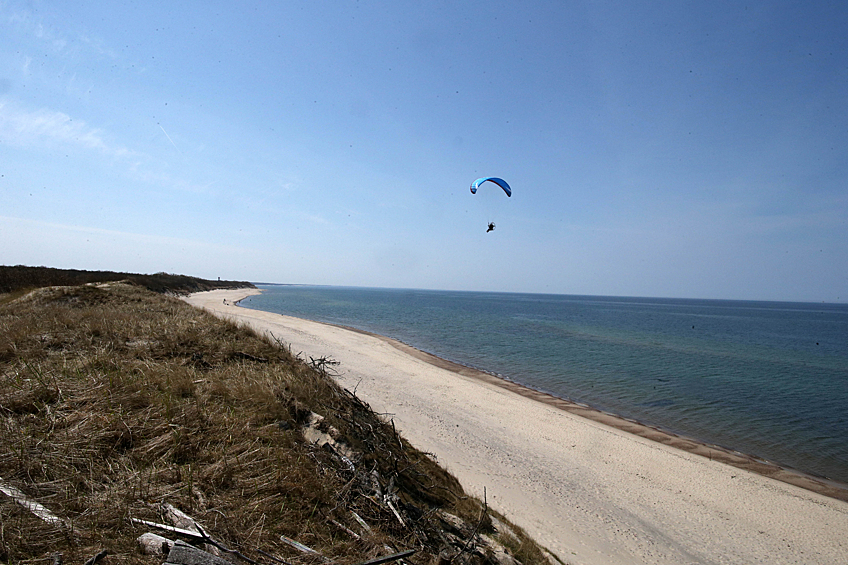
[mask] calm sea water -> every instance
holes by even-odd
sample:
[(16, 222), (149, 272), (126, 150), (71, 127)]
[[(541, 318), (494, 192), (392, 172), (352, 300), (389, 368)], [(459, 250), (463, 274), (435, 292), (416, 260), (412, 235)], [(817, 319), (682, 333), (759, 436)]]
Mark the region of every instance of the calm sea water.
[(848, 483), (848, 305), (704, 300), (657, 299), (331, 287), (262, 285), (264, 293), (241, 302), (246, 307), (358, 328), (394, 338), (441, 357), (502, 376), (523, 385), (717, 445), (754, 455), (789, 467)]

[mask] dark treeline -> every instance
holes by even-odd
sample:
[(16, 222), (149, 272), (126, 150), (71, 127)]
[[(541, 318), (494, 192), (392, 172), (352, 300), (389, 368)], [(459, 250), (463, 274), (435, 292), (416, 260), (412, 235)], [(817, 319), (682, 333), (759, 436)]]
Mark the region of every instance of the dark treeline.
[(186, 294), (215, 289), (255, 288), (253, 284), (243, 281), (213, 281), (189, 276), (164, 273), (145, 274), (122, 273), (107, 271), (93, 271), (60, 269), (47, 267), (18, 266), (0, 266), (0, 294), (26, 289), (54, 286), (74, 286), (92, 283), (119, 281), (127, 281), (155, 292), (164, 293)]

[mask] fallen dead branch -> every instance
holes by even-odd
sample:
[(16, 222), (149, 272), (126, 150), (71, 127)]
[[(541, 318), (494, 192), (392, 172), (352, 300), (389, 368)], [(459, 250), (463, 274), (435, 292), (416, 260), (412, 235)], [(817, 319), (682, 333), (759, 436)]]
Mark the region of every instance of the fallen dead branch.
[(201, 533), (203, 541), (208, 544), (220, 550), (230, 554), (253, 565), (259, 565), (257, 562), (249, 558), (237, 550), (233, 550), (226, 547), (214, 540), (195, 522), (194, 525), (197, 530)]
[(202, 535), (203, 532), (199, 529), (195, 520), (187, 514), (169, 503), (162, 503), (158, 506), (163, 517), (172, 523), (172, 525), (187, 530), (196, 532)]
[(95, 565), (109, 553), (105, 550), (103, 550), (98, 553), (86, 561), (84, 565)]
[(416, 553), (416, 550), (412, 549), (390, 555), (376, 558), (374, 559), (357, 564), (358, 565), (377, 565), (394, 561), (402, 559), (410, 556)]
[(329, 559), (313, 549), (309, 547), (283, 535), (280, 535), (280, 540), (297, 550), (303, 553), (313, 555), (317, 557), (326, 563), (329, 562)]
[(264, 363), (268, 363), (269, 361), (268, 359), (243, 352), (234, 352), (234, 357), (257, 362)]
[(29, 511), (40, 519), (50, 524), (63, 526), (72, 529), (70, 522), (57, 516), (41, 504), (30, 499), (21, 491), (15, 487), (7, 483), (0, 478), (0, 491), (11, 498), (17, 503)]
[[(210, 537), (196, 522), (192, 521), (192, 528), (190, 529), (167, 525), (141, 519), (131, 518), (133, 522), (156, 528), (185, 536), (210, 545), (224, 552), (228, 553), (253, 565), (259, 565), (256, 561), (246, 556), (239, 551), (230, 549)], [(184, 516), (190, 520), (190, 518), (180, 512)]]
[(452, 558), (451, 563), (457, 559), (468, 550), (479, 530), (484, 520), (487, 516), (488, 508), (487, 509), (486, 488), (484, 485), (484, 493), (483, 508), (482, 506), (480, 517), (474, 529), (465, 544), (457, 555)]
[(175, 542), (171, 540), (159, 535), (147, 532), (138, 537), (137, 542), (143, 555), (167, 555)]
[(330, 523), (331, 523), (358, 541), (362, 538), (357, 534), (339, 522), (333, 519), (329, 519)]
[(350, 513), (365, 532), (372, 533), (372, 529), (355, 511), (351, 510)]
[(146, 520), (134, 518), (129, 519), (133, 522), (173, 533), (175, 533), (194, 539), (204, 542), (205, 536), (197, 531), (158, 523)]
[(310, 357), (309, 358), (309, 365), (323, 376), (333, 376), (337, 374), (335, 369), (340, 363), (332, 358), (324, 356), (317, 358)]

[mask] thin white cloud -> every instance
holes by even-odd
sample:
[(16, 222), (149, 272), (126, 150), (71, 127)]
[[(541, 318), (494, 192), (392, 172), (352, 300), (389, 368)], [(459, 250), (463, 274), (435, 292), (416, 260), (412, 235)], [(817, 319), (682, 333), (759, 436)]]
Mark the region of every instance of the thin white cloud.
[(65, 113), (45, 109), (30, 111), (16, 108), (7, 103), (0, 102), (0, 141), (13, 146), (70, 146), (99, 151), (110, 156), (121, 157), (130, 155), (131, 151), (121, 146), (110, 144), (104, 138), (101, 130), (88, 126), (83, 120), (75, 120)]
[(243, 272), (242, 261), (248, 257), (252, 263), (260, 259), (255, 250), (238, 246), (155, 234), (144, 234), (105, 229), (96, 227), (46, 222), (30, 219), (0, 216), (0, 240), (8, 244), (0, 254), (0, 258), (4, 264), (42, 265), (67, 268), (100, 269), (131, 272), (172, 272), (211, 277), (226, 273)]
[[(92, 151), (108, 158), (122, 158), (126, 168), (126, 173), (131, 179), (149, 184), (170, 187), (177, 190), (198, 194), (207, 194), (215, 181), (193, 182), (177, 177), (152, 165), (150, 155), (110, 142), (102, 130), (89, 126), (85, 121), (73, 118), (65, 113), (46, 109), (32, 111), (22, 109), (14, 104), (0, 101), (0, 145), (42, 149), (56, 148)], [(174, 143), (168, 135), (168, 140)]]
[(61, 51), (67, 47), (69, 43), (68, 39), (59, 31), (54, 27), (49, 24), (45, 26), (41, 16), (33, 14), (27, 10), (24, 10), (13, 13), (8, 17), (7, 21), (16, 27), (23, 33), (30, 35), (57, 51)]
[(79, 38), (80, 42), (89, 47), (90, 49), (99, 54), (104, 55), (112, 59), (116, 59), (120, 56), (115, 51), (105, 46), (103, 41), (101, 39), (92, 37), (87, 35), (81, 35)]
[(321, 225), (329, 225), (332, 223), (322, 216), (315, 214), (303, 213), (302, 217), (309, 222)]
[[(66, 22), (53, 18), (54, 22), (37, 13), (33, 13), (28, 10), (19, 10), (6, 17), (8, 24), (24, 36), (34, 38), (39, 46), (53, 53), (60, 53), (67, 57), (76, 57), (84, 59), (101, 56), (111, 59), (119, 59), (119, 54), (108, 46), (101, 38), (86, 31), (81, 31), (78, 26), (68, 26)], [(0, 1), (0, 12), (3, 7)]]
[(51, 230), (82, 233), (94, 235), (103, 235), (113, 237), (119, 237), (127, 239), (133, 239), (149, 243), (157, 242), (164, 243), (184, 242), (185, 241), (163, 236), (154, 236), (99, 228), (95, 227), (56, 223), (30, 219), (6, 216), (0, 216), (0, 223), (5, 224), (14, 224), (36, 228), (43, 230)]
[(150, 168), (145, 162), (139, 160), (130, 164), (126, 174), (135, 181), (155, 186), (166, 187), (183, 192), (200, 195), (209, 195), (215, 192), (214, 185), (218, 184), (218, 180), (203, 183), (187, 181), (183, 178), (177, 177), (167, 172)]
[(46, 239), (56, 241), (71, 234), (77, 234), (89, 237), (97, 241), (141, 247), (164, 248), (213, 252), (239, 253), (249, 251), (244, 248), (231, 245), (220, 245), (202, 241), (162, 235), (134, 233), (95, 227), (41, 221), (32, 219), (4, 216), (0, 216), (0, 233), (7, 229), (9, 234), (15, 232), (45, 235)]

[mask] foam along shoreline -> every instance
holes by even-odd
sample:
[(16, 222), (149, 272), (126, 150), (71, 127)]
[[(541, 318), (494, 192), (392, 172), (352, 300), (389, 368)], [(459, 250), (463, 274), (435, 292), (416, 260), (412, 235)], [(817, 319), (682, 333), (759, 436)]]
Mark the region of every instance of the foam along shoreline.
[(253, 289), (200, 292), (186, 299), (189, 303), (271, 334), (306, 356), (328, 356), (340, 362), (338, 381), (392, 419), (415, 447), (432, 453), (478, 497), (486, 486), (490, 505), (503, 512), (564, 560), (573, 563), (702, 563), (797, 562), (844, 563), (848, 550), (848, 508), (844, 488), (722, 448), (707, 445), (535, 391), (497, 377), (435, 357), (390, 338), (350, 329), (234, 306), (237, 301), (261, 291)]

